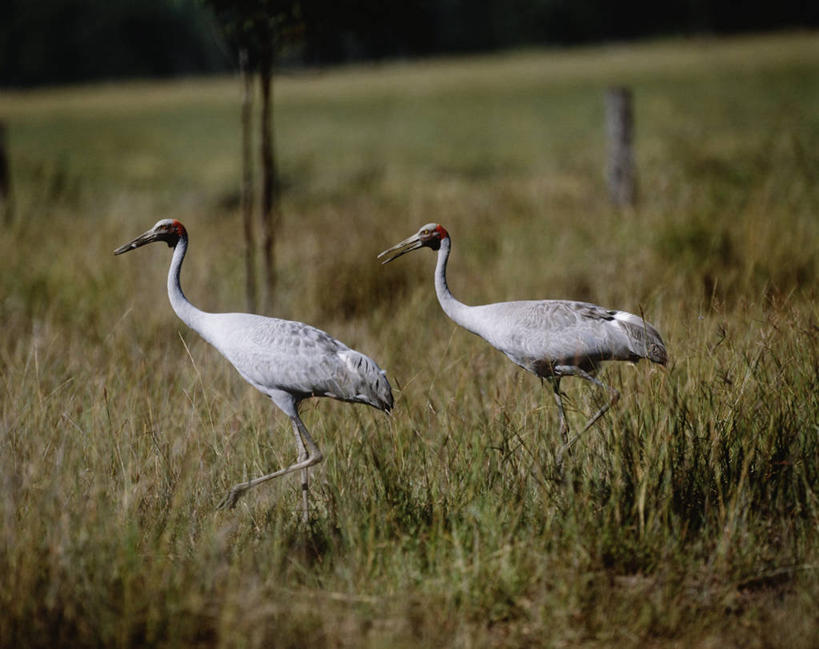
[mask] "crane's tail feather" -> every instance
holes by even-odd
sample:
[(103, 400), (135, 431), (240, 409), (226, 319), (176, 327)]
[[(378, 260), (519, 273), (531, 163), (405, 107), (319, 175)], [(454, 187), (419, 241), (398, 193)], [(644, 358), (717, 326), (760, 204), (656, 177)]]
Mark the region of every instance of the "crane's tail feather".
[(351, 401), (365, 403), (384, 411), (388, 412), (392, 410), (394, 403), (391, 387), (385, 372), (369, 357), (354, 350), (346, 350), (340, 353), (350, 371), (349, 384), (351, 394), (345, 398)]
[(619, 311), (615, 314), (615, 318), (628, 336), (630, 350), (639, 357), (648, 359), (653, 362), (663, 365), (667, 365), (668, 355), (665, 345), (658, 331), (651, 325), (638, 316), (623, 311)]

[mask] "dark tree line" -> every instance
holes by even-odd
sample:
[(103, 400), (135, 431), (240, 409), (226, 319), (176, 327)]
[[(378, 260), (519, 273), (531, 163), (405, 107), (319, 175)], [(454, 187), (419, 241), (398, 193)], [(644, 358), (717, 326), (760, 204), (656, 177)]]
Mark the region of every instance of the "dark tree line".
[(0, 86), (21, 86), (133, 77), (166, 77), (224, 70), (228, 63), (212, 18), (197, 0), (33, 0), (1, 0), (0, 5)]
[[(814, 0), (747, 1), (731, 0), (666, 0), (662, 2), (639, 0), (337, 0), (294, 2), (301, 28), (290, 30), (293, 42), (286, 59), (289, 63), (326, 64), (338, 62), (482, 51), (526, 45), (565, 45), (651, 36), (756, 31), (794, 27), (819, 27), (819, 3)], [(0, 86), (22, 86), (127, 77), (154, 77), (216, 72), (236, 67), (235, 59), (224, 45), (221, 31), (215, 27), (211, 4), (192, 0), (3, 0), (0, 7)]]

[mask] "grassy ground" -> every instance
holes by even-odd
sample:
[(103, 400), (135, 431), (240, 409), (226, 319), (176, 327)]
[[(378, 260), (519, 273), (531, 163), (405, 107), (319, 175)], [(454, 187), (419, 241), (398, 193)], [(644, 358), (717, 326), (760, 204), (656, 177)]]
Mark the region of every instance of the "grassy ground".
[[(18, 221), (0, 237), (0, 575), (0, 646), (324, 647), (812, 647), (818, 634), (819, 324), (815, 303), (819, 273), (819, 37), (805, 34), (720, 41), (686, 41), (357, 68), (276, 80), (277, 143), (286, 187), (278, 253), (277, 314), (313, 323), (379, 360), (396, 388), (395, 416), (327, 400), (306, 401), (302, 412), (327, 460), (312, 472), (313, 520), (308, 529), (299, 522), (297, 479), (260, 487), (230, 512), (213, 511), (229, 485), (294, 459), (288, 421), (173, 315), (164, 292), (168, 248), (153, 246), (115, 259), (111, 251), (165, 216), (180, 218), (192, 234), (182, 282), (190, 299), (207, 310), (243, 310), (242, 237), (235, 205), (238, 180), (238, 84), (233, 80), (81, 88), (0, 95), (0, 114), (9, 125)], [(432, 294), (432, 255), (423, 251), (381, 268), (374, 256), (428, 221), (441, 221), (454, 235), (449, 285), (468, 304), (519, 298), (572, 297), (642, 313), (663, 332), (672, 358), (668, 368), (610, 366), (604, 374), (624, 398), (575, 448), (562, 482), (553, 479), (558, 420), (550, 394), (532, 377), (444, 317)], [(635, 90), (641, 202), (635, 210), (618, 213), (605, 200), (603, 89), (624, 82)], [(598, 394), (567, 379), (574, 426), (596, 407)]]

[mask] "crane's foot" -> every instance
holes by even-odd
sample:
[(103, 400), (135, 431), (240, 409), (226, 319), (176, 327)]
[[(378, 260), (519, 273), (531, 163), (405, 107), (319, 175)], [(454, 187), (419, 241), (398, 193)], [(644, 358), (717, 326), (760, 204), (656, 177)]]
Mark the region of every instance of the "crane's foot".
[(563, 445), (555, 452), (555, 476), (558, 482), (563, 482), (565, 476), (564, 473), (564, 462), (565, 456), (570, 450), (570, 445)]
[(233, 509), (242, 495), (243, 495), (248, 488), (243, 485), (235, 485), (216, 507), (217, 510), (222, 510)]
[[(556, 454), (556, 465), (558, 470), (562, 470), (564, 458), (568, 455), (571, 456), (573, 447), (582, 434), (589, 428), (588, 424), (581, 432), (576, 434), (566, 441), (558, 450)], [(565, 432), (568, 434), (568, 427)]]
[(563, 466), (564, 455), (567, 449), (567, 448), (564, 444), (556, 451), (555, 456), (555, 465), (558, 471), (561, 471)]
[(575, 440), (569, 440), (569, 427), (561, 408), (560, 427), (560, 434), (563, 444), (559, 447), (555, 453), (555, 464), (556, 474), (560, 482), (563, 478), (563, 466), (564, 458), (567, 453), (570, 454), (571, 447)]

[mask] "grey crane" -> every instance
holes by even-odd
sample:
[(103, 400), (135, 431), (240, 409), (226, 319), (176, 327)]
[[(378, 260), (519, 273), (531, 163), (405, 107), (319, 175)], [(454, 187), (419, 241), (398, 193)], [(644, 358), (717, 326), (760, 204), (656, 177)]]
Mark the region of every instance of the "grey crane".
[(349, 402), (364, 403), (389, 413), (394, 404), (391, 388), (384, 371), (369, 357), (348, 347), (325, 332), (304, 323), (244, 313), (206, 313), (191, 304), (180, 289), (180, 271), (188, 246), (188, 234), (181, 222), (171, 219), (159, 220), (149, 231), (113, 251), (118, 255), (152, 242), (166, 242), (173, 250), (167, 283), (170, 304), (179, 318), (217, 349), (237, 370), (246, 381), (266, 395), (290, 418), (298, 449), (298, 462), (284, 468), (233, 486), (217, 508), (232, 508), (246, 491), (266, 481), (296, 471), (302, 470), (302, 503), (305, 522), (309, 519), (308, 498), (308, 468), (324, 459), (299, 416), (298, 408), (301, 401), (310, 397), (327, 397)]
[[(635, 361), (644, 358), (663, 365), (667, 363), (667, 353), (660, 335), (655, 328), (636, 315), (579, 301), (551, 300), (503, 302), (470, 307), (457, 300), (447, 287), (446, 270), (451, 248), (451, 239), (446, 229), (436, 222), (425, 225), (415, 234), (379, 254), (378, 258), (386, 264), (411, 251), (426, 247), (438, 252), (434, 279), (437, 298), (446, 315), (462, 327), (481, 337), (519, 366), (551, 382), (560, 417), (560, 431), (564, 445), (557, 456), (559, 466), (563, 455), (619, 398), (619, 391), (598, 379), (595, 375), (602, 361), (620, 360)], [(607, 391), (610, 398), (587, 422), (581, 431), (571, 439), (560, 392), (560, 380), (566, 376), (577, 376)]]

